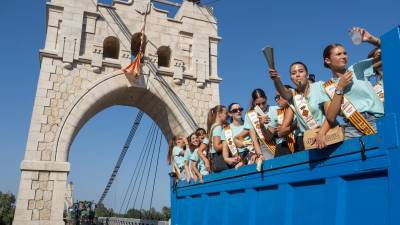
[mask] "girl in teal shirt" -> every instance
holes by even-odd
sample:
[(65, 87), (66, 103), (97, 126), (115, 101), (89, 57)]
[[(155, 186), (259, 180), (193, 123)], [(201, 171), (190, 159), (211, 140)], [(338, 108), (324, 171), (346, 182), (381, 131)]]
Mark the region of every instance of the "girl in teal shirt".
[(222, 152), (222, 143), (221, 139), (222, 131), (222, 126), (226, 123), (227, 117), (227, 110), (223, 105), (218, 105), (209, 110), (207, 121), (207, 128), (209, 139), (209, 148), (212, 171), (216, 173), (229, 168), (223, 159)]
[[(304, 97), (309, 108), (310, 112), (318, 126), (321, 128), (317, 135), (316, 140), (315, 139), (318, 148), (326, 148), (326, 143), (325, 136), (330, 127), (325, 118), (325, 113), (327, 112), (330, 102), (328, 97), (323, 90), (323, 82), (319, 81), (312, 84), (309, 80), (309, 75), (307, 66), (301, 62), (295, 62), (290, 65), (290, 76), (291, 80), (296, 87), (296, 92)], [(286, 88), (283, 84), (278, 73), (275, 69), (269, 68), (270, 77), (273, 81), (276, 89), (284, 99), (286, 99), (291, 105), (295, 105), (293, 97), (295, 92)], [(298, 121), (299, 130), (296, 141), (297, 143), (303, 142), (303, 132), (310, 129), (304, 120), (301, 111), (294, 106), (296, 117)], [(294, 116), (293, 114), (285, 118), (284, 125), (287, 121), (288, 117), (290, 125), (292, 123)], [(294, 111), (288, 110), (289, 113)]]
[[(367, 133), (353, 124), (345, 118), (345, 122), (344, 126), (345, 130), (345, 137), (350, 138), (359, 137), (365, 134), (369, 134), (376, 133), (376, 119), (384, 115), (384, 109), (383, 104), (378, 97), (368, 79), (369, 76), (374, 73), (374, 66), (379, 65), (381, 60), (380, 55), (370, 59), (364, 60), (349, 67), (347, 67), (348, 57), (346, 50), (341, 44), (331, 44), (326, 47), (323, 53), (324, 65), (325, 67), (330, 69), (332, 73), (332, 80), (336, 85), (335, 93), (334, 93), (331, 104), (327, 113), (327, 119), (331, 125), (336, 121), (336, 117), (341, 114), (341, 105), (345, 96), (350, 101), (355, 108), (373, 129), (372, 133)], [(379, 47), (380, 45), (380, 39), (372, 35), (367, 31), (365, 29), (356, 27), (352, 30), (360, 33), (363, 42), (368, 42)]]

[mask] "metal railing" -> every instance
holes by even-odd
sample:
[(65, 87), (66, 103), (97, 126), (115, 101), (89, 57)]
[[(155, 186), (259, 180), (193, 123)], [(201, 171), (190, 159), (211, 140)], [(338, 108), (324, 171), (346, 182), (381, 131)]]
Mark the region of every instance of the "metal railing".
[(127, 218), (109, 217), (98, 217), (97, 220), (97, 225), (168, 225), (168, 221), (162, 221), (150, 220), (146, 220), (131, 218)]

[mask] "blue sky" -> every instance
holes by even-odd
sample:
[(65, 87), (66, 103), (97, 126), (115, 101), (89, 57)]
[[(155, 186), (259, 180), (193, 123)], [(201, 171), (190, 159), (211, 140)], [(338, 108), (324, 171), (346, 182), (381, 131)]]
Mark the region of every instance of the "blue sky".
[[(311, 73), (315, 73), (318, 79), (326, 80), (330, 76), (329, 71), (324, 68), (322, 62), (322, 50), (329, 43), (336, 42), (344, 44), (349, 54), (351, 64), (364, 58), (371, 48), (367, 43), (357, 46), (351, 44), (347, 31), (352, 26), (364, 26), (373, 34), (380, 35), (400, 24), (400, 16), (398, 12), (400, 2), (395, 0), (368, 1), (352, 0), (322, 1), (318, 0), (298, 1), (243, 1), (221, 0), (213, 4), (219, 27), (219, 33), (222, 38), (219, 48), (219, 74), (223, 79), (220, 88), (221, 102), (226, 105), (233, 101), (238, 102), (247, 108), (252, 90), (259, 87), (264, 89), (270, 97), (270, 104), (273, 97), (273, 86), (266, 73), (267, 67), (261, 50), (266, 44), (275, 47), (276, 65), (284, 80), (289, 83), (288, 66), (291, 62), (301, 60), (307, 64)], [(45, 39), (45, 0), (38, 1), (6, 1), (0, 8), (0, 24), (2, 31), (0, 37), (0, 64), (1, 72), (0, 81), (1, 85), (0, 92), (0, 191), (17, 192), (19, 180), (19, 164), (23, 158), (39, 71), (39, 59), (38, 50), (43, 48)], [(133, 108), (116, 106), (100, 112), (83, 127), (71, 147), (70, 159), (72, 170), (69, 177), (75, 184), (75, 197), (79, 199), (98, 200), (121, 149), (137, 111)], [(137, 159), (138, 153), (151, 121), (146, 116), (132, 147), (129, 151), (114, 186), (105, 202), (107, 206), (119, 209), (124, 192)], [(169, 205), (169, 181), (166, 176), (168, 169), (165, 159), (166, 146), (164, 141), (156, 184), (154, 205), (158, 208), (164, 205)]]

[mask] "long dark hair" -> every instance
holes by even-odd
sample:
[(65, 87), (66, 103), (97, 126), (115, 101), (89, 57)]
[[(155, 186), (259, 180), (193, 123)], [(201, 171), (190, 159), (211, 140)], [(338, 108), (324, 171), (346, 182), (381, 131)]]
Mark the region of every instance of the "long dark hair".
[(176, 145), (177, 137), (178, 136), (173, 136), (168, 142), (168, 146), (167, 161), (169, 165), (171, 165), (173, 154), (172, 155), (173, 151), (173, 147)]
[(252, 97), (251, 101), (250, 102), (250, 110), (253, 110), (255, 106), (255, 104), (254, 103), (257, 98), (264, 98), (267, 102), (267, 97), (265, 93), (262, 89), (258, 88), (253, 90), (251, 95)]
[(337, 47), (343, 47), (343, 45), (338, 43), (333, 43), (329, 45), (325, 47), (325, 48), (323, 52), (323, 57), (324, 67), (326, 68), (330, 68), (330, 67), (325, 61), (326, 58), (330, 58), (331, 52), (331, 50)]

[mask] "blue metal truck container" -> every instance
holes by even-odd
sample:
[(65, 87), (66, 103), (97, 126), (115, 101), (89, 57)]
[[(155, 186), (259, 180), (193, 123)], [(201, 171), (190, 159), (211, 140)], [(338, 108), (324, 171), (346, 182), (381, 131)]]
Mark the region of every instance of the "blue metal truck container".
[(265, 161), (261, 172), (256, 172), (255, 166), (248, 166), (235, 170), (229, 170), (207, 176), (203, 184), (179, 182), (176, 186), (171, 188), (172, 225), (263, 225), (312, 225), (316, 224), (333, 225), (400, 225), (400, 174), (399, 125), (400, 101), (396, 92), (400, 89), (400, 37), (399, 26), (381, 37), (382, 43), (383, 66), (385, 83), (385, 117), (378, 121), (378, 134), (357, 139), (349, 140), (323, 150), (310, 150)]

